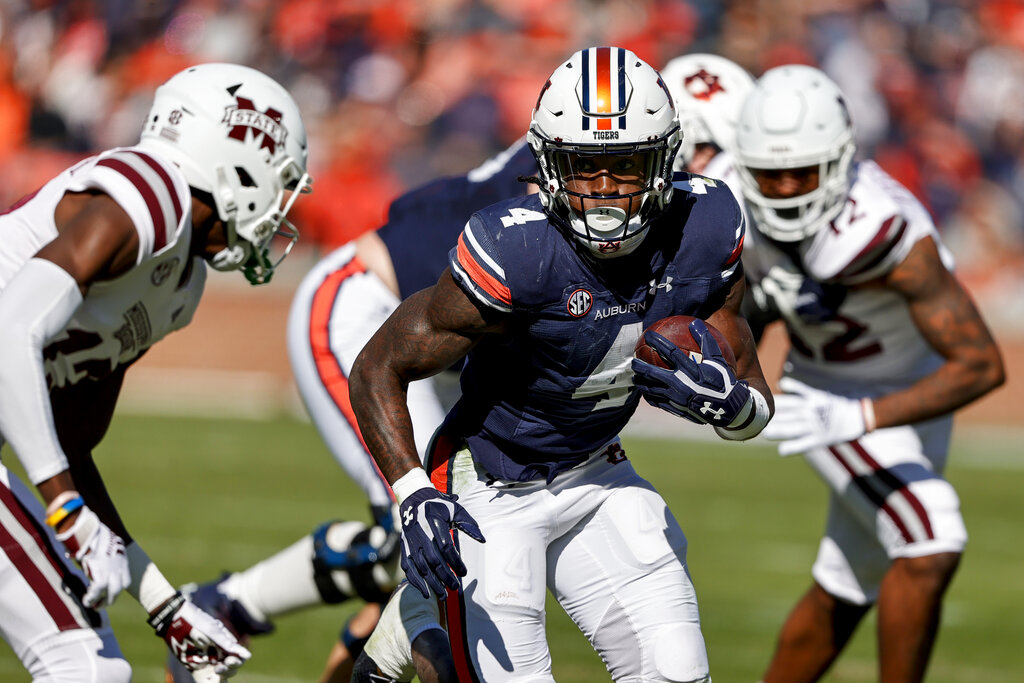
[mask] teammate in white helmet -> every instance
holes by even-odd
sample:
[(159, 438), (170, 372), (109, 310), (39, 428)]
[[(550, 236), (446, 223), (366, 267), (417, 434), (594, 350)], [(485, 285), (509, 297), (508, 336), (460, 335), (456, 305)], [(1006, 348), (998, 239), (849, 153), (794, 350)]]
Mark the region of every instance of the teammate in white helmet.
[(910, 193), (871, 161), (856, 161), (853, 126), (841, 91), (822, 71), (808, 66), (790, 65), (770, 69), (759, 80), (743, 106), (736, 135), (737, 170), (742, 191), (754, 219), (741, 257), (750, 283), (749, 299), (766, 319), (782, 319), (791, 341), (774, 418), (762, 434), (779, 442), (780, 455), (800, 453), (831, 490), (826, 527), (812, 571), (813, 583), (784, 623), (763, 683), (799, 683), (821, 679), (872, 605), (878, 605), (879, 681), (907, 683), (922, 680), (937, 632), (943, 595), (958, 565), (967, 537), (955, 489), (943, 478), (954, 411), (999, 386), (1005, 379), (1000, 353), (978, 311), (952, 271), (952, 262), (926, 210)]
[[(540, 93), (527, 137), (538, 163), (539, 196), (507, 199), (477, 212), (466, 225), (437, 284), (406, 299), (365, 346), (352, 369), (350, 395), (364, 440), (397, 495), (403, 536), (402, 562), (409, 584), (403, 592), (443, 598), (449, 639), (459, 680), (553, 680), (544, 629), (545, 593), (549, 588), (599, 652), (614, 680), (710, 681), (694, 588), (687, 569), (685, 535), (660, 496), (632, 467), (617, 435), (643, 397), (654, 405), (699, 424), (712, 425), (723, 439), (755, 437), (771, 416), (771, 400), (746, 323), (737, 314), (744, 287), (739, 257), (745, 226), (734, 197), (723, 187), (702, 181), (671, 183), (672, 166), (680, 137), (674, 103), (658, 73), (629, 50), (599, 46), (576, 52), (556, 69)], [(435, 435), (425, 469), (418, 456), (405, 396), (407, 382), (439, 372), (463, 358), (462, 397)], [(705, 326), (697, 320), (690, 328), (705, 353), (699, 364), (658, 335), (646, 334), (671, 367), (661, 368), (632, 358), (632, 351), (647, 325), (671, 313), (706, 317), (724, 332), (739, 360), (731, 369)]]
[[(221, 270), (242, 270), (252, 283), (265, 283), (298, 235), (284, 217), (297, 196), (310, 188), (305, 130), (297, 106), (285, 89), (258, 70), (231, 64), (203, 64), (182, 71), (158, 88), (138, 146), (109, 150), (73, 165), (0, 216), (0, 394), (0, 441), (8, 442), (43, 498), (42, 505), (10, 471), (0, 465), (0, 571), (0, 631), (35, 680), (107, 683), (130, 680), (131, 672), (111, 631), (104, 609), (126, 589), (148, 612), (148, 621), (184, 666), (208, 676), (230, 676), (250, 654), (220, 622), (189, 603), (166, 579), (122, 524), (91, 456), (107, 430), (126, 369), (153, 344), (190, 321), (203, 291), (207, 264)], [(83, 573), (65, 555), (75, 558)]]
[(746, 97), (753, 88), (754, 80), (744, 68), (728, 59), (715, 54), (693, 53), (673, 58), (659, 71), (674, 98), (678, 111), (683, 138), (674, 169), (715, 177), (716, 168), (708, 165), (723, 151), (731, 152), (735, 145), (735, 131), (741, 109)]

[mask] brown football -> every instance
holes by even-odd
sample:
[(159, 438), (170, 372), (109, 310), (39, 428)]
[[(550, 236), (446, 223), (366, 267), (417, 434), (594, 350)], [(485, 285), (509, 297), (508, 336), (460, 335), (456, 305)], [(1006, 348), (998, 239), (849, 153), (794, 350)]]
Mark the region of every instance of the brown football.
[[(698, 363), (702, 360), (699, 347), (689, 330), (689, 323), (697, 318), (687, 315), (677, 315), (660, 319), (648, 327), (644, 332), (653, 331), (657, 332), (681, 349), (688, 352)], [(667, 367), (665, 363), (657, 351), (646, 343), (644, 336), (640, 337), (634, 349), (634, 354), (636, 358), (660, 367)], [(734, 353), (724, 335), (715, 327), (705, 321), (706, 325), (720, 346), (722, 353), (730, 367), (735, 370), (736, 361)]]

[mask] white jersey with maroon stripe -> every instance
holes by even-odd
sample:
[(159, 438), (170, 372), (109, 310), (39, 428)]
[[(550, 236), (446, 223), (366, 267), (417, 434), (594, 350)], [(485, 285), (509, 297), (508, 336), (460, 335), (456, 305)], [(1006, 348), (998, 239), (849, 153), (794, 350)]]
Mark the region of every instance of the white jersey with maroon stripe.
[(0, 217), (0, 291), (38, 250), (57, 236), (54, 218), (55, 207), (66, 192), (98, 190), (112, 197), (129, 215), (139, 234), (139, 250), (134, 268), (115, 279), (91, 284), (79, 309), (63, 331), (49, 341), (43, 351), (47, 380), (51, 387), (75, 383), (86, 377), (100, 377), (138, 357), (144, 350), (169, 333), (186, 325), (191, 319), (202, 294), (206, 272), (204, 263), (198, 259), (187, 278), (182, 279), (189, 265), (191, 232), (191, 197), (189, 187), (177, 166), (135, 148), (117, 148), (87, 159), (65, 171)]
[(924, 206), (873, 162), (865, 161), (855, 166), (855, 179), (844, 209), (827, 227), (790, 249), (766, 239), (755, 230), (750, 229), (742, 258), (748, 279), (753, 283), (752, 292), (759, 304), (774, 309), (785, 321), (792, 342), (785, 373), (816, 387), (857, 396), (878, 395), (910, 384), (934, 370), (942, 361), (913, 326), (905, 300), (893, 291), (881, 288), (877, 282), (905, 258), (917, 241), (930, 236), (935, 241), (947, 267), (952, 268), (952, 258), (945, 249)]
[[(108, 194), (129, 215), (139, 235), (139, 249), (134, 267), (113, 280), (92, 283), (71, 320), (59, 333), (44, 342), (42, 360), (49, 387), (60, 387), (89, 378), (100, 378), (136, 358), (153, 343), (189, 322), (202, 294), (206, 267), (200, 260), (190, 270), (191, 194), (183, 175), (175, 166), (139, 149), (120, 148), (86, 159), (58, 176), (0, 216), (0, 293), (18, 272), (40, 249), (58, 236), (54, 217), (57, 204), (66, 193), (92, 190)], [(0, 632), (35, 680), (56, 678), (94, 683), (121, 683), (131, 679), (131, 672), (103, 615), (81, 605), (86, 580), (74, 566), (48, 526), (40, 502), (6, 468), (0, 465), (0, 615)], [(31, 478), (33, 471), (22, 457)]]
[[(905, 388), (936, 369), (943, 361), (919, 333), (903, 297), (880, 284), (881, 278), (902, 262), (918, 240), (933, 238), (948, 269), (953, 263), (923, 205), (872, 161), (855, 165), (855, 179), (843, 210), (830, 224), (806, 240), (790, 246), (771, 242), (751, 229), (742, 256), (751, 294), (759, 306), (781, 314), (792, 342), (784, 373), (830, 393), (855, 397), (884, 395)], [(883, 578), (894, 558), (963, 551), (967, 536), (955, 490), (942, 476), (948, 452), (952, 420), (948, 414), (930, 421), (876, 430), (852, 441), (808, 450), (803, 457), (831, 489), (827, 525), (813, 569), (814, 579), (829, 593), (851, 603), (865, 605), (875, 602)], [(719, 167), (715, 170), (728, 178), (737, 178)]]

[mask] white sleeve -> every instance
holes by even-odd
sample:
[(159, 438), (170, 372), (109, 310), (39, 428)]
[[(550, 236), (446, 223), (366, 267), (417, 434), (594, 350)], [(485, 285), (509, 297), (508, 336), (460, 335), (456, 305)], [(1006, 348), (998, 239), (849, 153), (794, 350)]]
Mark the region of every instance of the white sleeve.
[(0, 414), (0, 431), (19, 458), (33, 484), (37, 484), (67, 469), (68, 464), (56, 432), (42, 358), (42, 345), (66, 326), (83, 300), (78, 284), (65, 270), (48, 260), (32, 257), (0, 293)]

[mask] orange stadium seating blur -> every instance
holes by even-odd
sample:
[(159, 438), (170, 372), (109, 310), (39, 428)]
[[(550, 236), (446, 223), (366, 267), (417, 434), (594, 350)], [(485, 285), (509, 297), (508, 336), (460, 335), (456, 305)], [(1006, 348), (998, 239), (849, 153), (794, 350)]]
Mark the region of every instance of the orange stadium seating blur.
[[(958, 260), (958, 271), (996, 331), (1008, 359), (1009, 385), (965, 411), (968, 419), (1015, 421), (1002, 392), (1019, 391), (1024, 354), (1024, 94), (1024, 4), (1012, 0), (889, 2), (853, 0), (744, 3), (707, 0), (307, 0), (185, 0), (157, 3), (14, 0), (0, 4), (0, 204), (8, 206), (74, 161), (98, 149), (135, 143), (155, 85), (191, 62), (232, 61), (259, 67), (285, 84), (295, 95), (307, 119), (316, 192), (295, 207), (303, 244), (277, 280), (252, 307), (237, 306), (246, 293), (230, 279), (216, 276), (193, 325), (150, 353), (140, 365), (150, 372), (202, 365), (265, 379), (272, 397), (290, 382), (284, 348), (284, 320), (292, 287), (319, 254), (381, 224), (389, 201), (406, 189), (443, 174), (464, 172), (524, 133), (539, 88), (556, 61), (585, 45), (616, 43), (658, 66), (686, 52), (714, 52), (734, 60), (755, 75), (787, 61), (813, 64), (826, 70), (848, 94), (860, 148), (915, 192), (932, 213)], [(260, 317), (259, 330), (270, 340), (255, 357), (200, 355), (191, 341), (207, 335), (253, 334), (253, 326), (224, 324), (246, 314)]]

